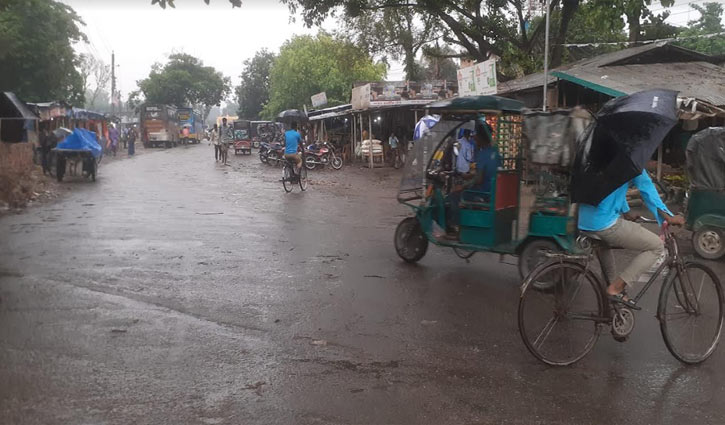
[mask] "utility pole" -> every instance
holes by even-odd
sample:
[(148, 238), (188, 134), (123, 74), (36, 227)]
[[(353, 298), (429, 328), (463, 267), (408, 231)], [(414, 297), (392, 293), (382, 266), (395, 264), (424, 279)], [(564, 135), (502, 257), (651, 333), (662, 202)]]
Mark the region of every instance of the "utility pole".
[(111, 114), (113, 115), (115, 112), (115, 106), (114, 102), (115, 98), (116, 80), (115, 75), (115, 53), (116, 52), (112, 51), (111, 64), (111, 97), (110, 95), (111, 103)]
[(548, 85), (548, 71), (549, 49), (549, 38), (550, 16), (550, 0), (546, 0), (545, 37), (544, 62), (544, 73), (543, 96), (543, 111), (545, 112), (547, 109)]

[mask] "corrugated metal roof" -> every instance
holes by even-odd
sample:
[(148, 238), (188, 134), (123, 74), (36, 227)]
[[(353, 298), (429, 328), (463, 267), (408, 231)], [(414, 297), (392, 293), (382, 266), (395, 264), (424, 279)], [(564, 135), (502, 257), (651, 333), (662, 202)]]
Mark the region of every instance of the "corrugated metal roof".
[[(718, 106), (725, 106), (725, 68), (711, 63), (715, 58), (663, 42), (659, 42), (621, 50), (578, 61), (552, 70), (555, 75), (615, 97), (617, 92), (627, 94), (653, 88), (666, 88), (680, 91), (680, 97), (693, 97)], [(541, 88), (543, 84), (543, 73), (536, 73), (514, 80), (500, 84), (498, 93), (503, 95), (528, 89)], [(555, 77), (550, 75), (550, 84)]]
[(627, 94), (654, 88), (664, 88), (679, 91), (680, 97), (692, 97), (719, 106), (725, 105), (725, 68), (705, 62), (676, 63), (637, 65), (627, 65), (596, 67), (586, 66), (575, 66), (559, 72), (588, 82)]

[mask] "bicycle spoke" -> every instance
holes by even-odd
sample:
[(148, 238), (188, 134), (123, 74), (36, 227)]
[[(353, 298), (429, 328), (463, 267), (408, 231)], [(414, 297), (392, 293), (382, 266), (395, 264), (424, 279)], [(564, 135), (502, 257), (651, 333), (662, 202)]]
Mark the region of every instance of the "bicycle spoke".
[[(547, 323), (542, 331), (532, 344), (537, 348), (541, 347), (539, 341), (543, 335), (544, 337), (541, 343), (543, 343), (550, 334), (554, 327), (558, 321), (558, 316), (554, 315)], [(545, 337), (543, 333), (546, 333)]]

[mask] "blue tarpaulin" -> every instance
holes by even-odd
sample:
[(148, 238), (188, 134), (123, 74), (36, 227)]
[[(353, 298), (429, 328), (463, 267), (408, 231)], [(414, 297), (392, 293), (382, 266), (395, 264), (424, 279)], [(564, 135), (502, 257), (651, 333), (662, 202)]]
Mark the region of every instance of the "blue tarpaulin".
[(98, 142), (95, 133), (81, 128), (76, 128), (73, 132), (57, 145), (57, 149), (80, 150), (90, 151), (95, 158), (101, 157), (102, 149)]

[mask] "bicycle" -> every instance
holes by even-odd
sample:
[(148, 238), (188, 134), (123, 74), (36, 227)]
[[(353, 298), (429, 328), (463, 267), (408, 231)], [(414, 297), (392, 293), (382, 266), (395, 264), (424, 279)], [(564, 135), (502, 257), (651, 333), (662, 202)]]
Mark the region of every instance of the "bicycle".
[(305, 191), (308, 185), (307, 174), (307, 170), (304, 166), (300, 167), (299, 173), (295, 173), (295, 162), (285, 158), (282, 173), (282, 181), (283, 187), (286, 193), (292, 192), (294, 184), (298, 184), (302, 192)]
[[(580, 236), (578, 240), (583, 254), (546, 253), (551, 259), (535, 268), (523, 282), (518, 310), (518, 323), (520, 334), (527, 349), (539, 360), (549, 365), (566, 366), (577, 362), (592, 350), (603, 328), (609, 326), (615, 339), (624, 343), (634, 328), (634, 312), (622, 304), (610, 302), (606, 296), (606, 283), (589, 268), (597, 247), (604, 246), (604, 242), (593, 236)], [(703, 264), (682, 259), (677, 242), (666, 222), (662, 227), (667, 257), (633, 299), (636, 304), (666, 269), (661, 289), (656, 315), (666, 347), (675, 358), (686, 364), (699, 364), (711, 356), (718, 345), (723, 323), (723, 295), (720, 281), (715, 273)], [(681, 338), (685, 332), (678, 329), (679, 324), (690, 333)], [(640, 222), (657, 222), (640, 218)], [(699, 324), (700, 320), (706, 321), (709, 317), (709, 323)]]

